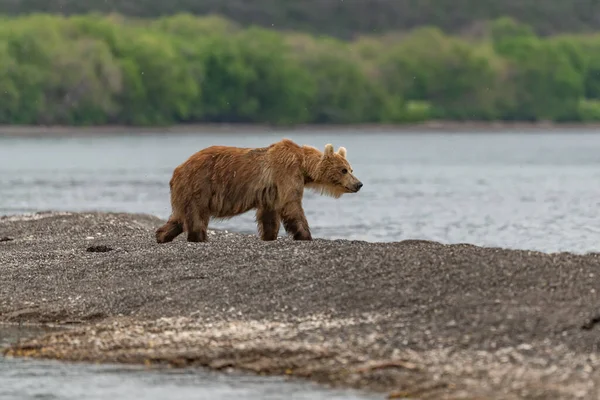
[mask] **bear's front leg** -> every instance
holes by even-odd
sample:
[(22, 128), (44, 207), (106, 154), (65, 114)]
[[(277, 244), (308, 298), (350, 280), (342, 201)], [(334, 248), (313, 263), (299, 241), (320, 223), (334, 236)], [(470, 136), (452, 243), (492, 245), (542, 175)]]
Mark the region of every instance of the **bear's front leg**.
[(269, 209), (258, 209), (257, 211), (256, 218), (258, 225), (259, 234), (262, 240), (269, 241), (276, 240), (280, 227), (280, 218), (278, 214), (275, 210)]
[(283, 208), (281, 212), (281, 217), (285, 229), (288, 234), (293, 235), (294, 240), (312, 240), (311, 234), (306, 217), (303, 210), (301, 203), (295, 202), (287, 203)]

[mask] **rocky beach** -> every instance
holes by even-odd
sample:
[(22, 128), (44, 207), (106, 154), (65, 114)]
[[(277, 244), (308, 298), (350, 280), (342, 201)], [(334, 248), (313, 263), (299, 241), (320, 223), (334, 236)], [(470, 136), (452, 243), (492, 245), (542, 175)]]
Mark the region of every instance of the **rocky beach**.
[(183, 234), (170, 244), (156, 244), (153, 231), (164, 221), (148, 215), (109, 213), (47, 213), (0, 217), (0, 324), (51, 324), (60, 330), (14, 343), (3, 350), (5, 356), (46, 358), (73, 361), (134, 363), (171, 367), (198, 366), (225, 371), (231, 369), (304, 378), (332, 386), (351, 387), (381, 393), (390, 398), (448, 399), (599, 398), (600, 360), (598, 349), (600, 326), (600, 254), (545, 253), (413, 240), (391, 243), (317, 239), (311, 242), (296, 242), (286, 237), (274, 242), (261, 242), (257, 236), (210, 230), (208, 243), (187, 243)]

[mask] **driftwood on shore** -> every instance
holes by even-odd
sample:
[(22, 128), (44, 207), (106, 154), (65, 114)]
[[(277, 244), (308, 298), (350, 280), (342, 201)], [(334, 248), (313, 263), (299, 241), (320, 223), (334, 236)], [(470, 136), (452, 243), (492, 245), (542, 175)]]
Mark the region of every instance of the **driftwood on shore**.
[(387, 243), (317, 239), (311, 242), (295, 242), (286, 237), (274, 242), (261, 242), (257, 237), (211, 230), (208, 243), (187, 243), (183, 236), (170, 244), (156, 245), (153, 231), (164, 221), (145, 215), (94, 213), (52, 213), (0, 218), (0, 236), (12, 239), (0, 242), (0, 321), (64, 324), (68, 329), (13, 344), (4, 354), (72, 360), (208, 366), (217, 369), (240, 368), (258, 373), (295, 375), (324, 383), (384, 392), (392, 397), (445, 398), (598, 398), (600, 385), (598, 344), (599, 332), (600, 255), (549, 254), (418, 241)]

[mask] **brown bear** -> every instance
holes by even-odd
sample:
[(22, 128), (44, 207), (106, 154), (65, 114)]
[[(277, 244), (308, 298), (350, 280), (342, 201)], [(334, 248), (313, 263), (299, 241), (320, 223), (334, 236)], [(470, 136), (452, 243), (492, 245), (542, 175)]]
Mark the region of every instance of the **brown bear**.
[(207, 240), (207, 229), (210, 218), (225, 219), (256, 209), (256, 219), (261, 240), (276, 240), (282, 222), (287, 233), (297, 240), (313, 240), (302, 205), (303, 192), (305, 187), (337, 199), (346, 193), (357, 193), (363, 185), (353, 174), (353, 170), (346, 158), (346, 149), (342, 146), (335, 153), (332, 144), (326, 144), (324, 153), (311, 146), (300, 146), (287, 138), (266, 147), (258, 148), (242, 148), (226, 146), (212, 146), (199, 151), (175, 169), (170, 182), (170, 190), (172, 213), (167, 223), (156, 231), (156, 239), (158, 243), (170, 242), (185, 230), (188, 242), (202, 242)]

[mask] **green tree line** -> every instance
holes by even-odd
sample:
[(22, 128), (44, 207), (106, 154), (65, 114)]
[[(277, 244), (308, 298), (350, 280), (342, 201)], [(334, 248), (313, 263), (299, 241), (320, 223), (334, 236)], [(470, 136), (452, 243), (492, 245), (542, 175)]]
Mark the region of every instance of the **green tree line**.
[(21, 17), (3, 17), (0, 23), (0, 124), (42, 124), (97, 125), (107, 124), (162, 125), (181, 123), (230, 122), (279, 124), (322, 123), (398, 123), (437, 119), (455, 120), (572, 121), (600, 121), (600, 35), (567, 35), (540, 37), (529, 27), (505, 17), (495, 20), (479, 40), (447, 35), (437, 28), (423, 26), (408, 33), (360, 37), (352, 41), (300, 33), (285, 33), (258, 27), (242, 27), (221, 17), (199, 17), (183, 14), (155, 19), (135, 19), (112, 15), (81, 15), (68, 17), (41, 14)]
[(447, 32), (476, 31), (481, 22), (505, 16), (513, 17), (533, 27), (535, 32), (542, 35), (570, 32), (588, 32), (600, 29), (600, 2), (596, 0), (311, 0), (292, 1), (270, 0), (29, 0), (0, 0), (0, 14), (21, 15), (36, 12), (42, 12), (68, 15), (95, 12), (109, 13), (114, 12), (127, 16), (153, 18), (180, 13), (188, 13), (196, 15), (218, 14), (246, 26), (254, 24), (262, 27), (322, 34), (348, 39), (357, 34), (380, 34), (392, 31), (406, 31), (425, 25), (436, 26)]

